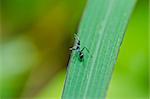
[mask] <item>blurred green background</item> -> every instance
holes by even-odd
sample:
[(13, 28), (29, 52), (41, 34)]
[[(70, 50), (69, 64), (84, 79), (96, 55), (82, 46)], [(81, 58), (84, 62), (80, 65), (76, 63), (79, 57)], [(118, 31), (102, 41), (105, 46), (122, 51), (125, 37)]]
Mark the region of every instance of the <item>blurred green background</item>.
[[(0, 81), (0, 89), (1, 99), (27, 99), (60, 99), (62, 93), (65, 77), (66, 69), (69, 58), (70, 53), (68, 49), (72, 46), (73, 42), (73, 35), (77, 30), (85, 5), (87, 1), (85, 0), (20, 0), (1, 0), (0, 17), (1, 15), (0, 27), (1, 25), (0, 32), (0, 68), (1, 72)], [(149, 86), (148, 77), (148, 12), (148, 0), (138, 0), (137, 4), (130, 20), (124, 40), (122, 45), (120, 51), (114, 73), (108, 90), (107, 99), (148, 99), (148, 84)]]

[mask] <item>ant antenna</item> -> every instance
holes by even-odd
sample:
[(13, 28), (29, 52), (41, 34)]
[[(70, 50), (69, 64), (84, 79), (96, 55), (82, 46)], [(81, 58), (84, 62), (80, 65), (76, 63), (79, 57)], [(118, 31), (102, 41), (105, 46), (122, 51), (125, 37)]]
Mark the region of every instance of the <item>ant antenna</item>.
[(76, 38), (79, 42), (79, 36), (76, 34), (74, 34), (75, 40)]

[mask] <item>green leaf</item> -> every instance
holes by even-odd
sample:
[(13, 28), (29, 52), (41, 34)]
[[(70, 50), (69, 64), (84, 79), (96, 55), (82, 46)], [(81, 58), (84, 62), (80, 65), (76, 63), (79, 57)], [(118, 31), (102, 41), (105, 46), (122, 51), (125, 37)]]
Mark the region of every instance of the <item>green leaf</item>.
[(84, 46), (85, 47), (89, 50), (89, 54), (86, 50), (83, 51), (84, 55), (84, 61), (79, 61), (79, 56), (76, 51), (73, 52), (70, 61), (69, 66), (67, 70), (67, 74), (64, 88), (62, 96), (63, 99), (95, 99), (99, 98), (101, 99), (105, 98), (109, 83), (111, 78), (115, 63), (116, 63), (118, 54), (124, 35), (127, 25), (133, 9), (136, 2), (136, 0), (89, 0), (86, 7), (84, 14), (82, 18), (78, 32), (78, 35), (80, 39), (81, 43), (81, 50)]

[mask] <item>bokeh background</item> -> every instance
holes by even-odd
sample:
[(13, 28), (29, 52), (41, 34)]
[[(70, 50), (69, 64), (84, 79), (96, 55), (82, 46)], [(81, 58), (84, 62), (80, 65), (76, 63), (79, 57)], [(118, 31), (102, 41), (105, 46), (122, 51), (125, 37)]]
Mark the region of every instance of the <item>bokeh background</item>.
[[(66, 72), (67, 64), (69, 60), (70, 53), (68, 49), (72, 46), (73, 42), (73, 34), (76, 32), (87, 1), (88, 0), (1, 0), (0, 15), (0, 67), (1, 73), (0, 78), (0, 89), (1, 99), (60, 99), (62, 93)], [(127, 30), (118, 58), (114, 73), (108, 90), (107, 99), (148, 99), (148, 84), (149, 86), (148, 77), (148, 27), (148, 0), (138, 0), (129, 23)]]

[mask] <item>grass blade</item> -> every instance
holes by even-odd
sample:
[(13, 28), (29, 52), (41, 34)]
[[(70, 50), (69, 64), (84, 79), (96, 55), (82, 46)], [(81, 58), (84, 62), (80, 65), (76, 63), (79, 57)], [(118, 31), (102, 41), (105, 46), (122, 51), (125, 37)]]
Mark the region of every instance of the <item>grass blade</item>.
[[(116, 62), (118, 54), (124, 35), (128, 22), (129, 19), (133, 9), (136, 2), (136, 0), (89, 0), (83, 16), (81, 21), (78, 33), (81, 43), (81, 48), (86, 47), (87, 47), (90, 52), (90, 53), (84, 51), (85, 56), (84, 57), (84, 61), (79, 61), (79, 58), (75, 51), (72, 54), (67, 72), (67, 75), (64, 89), (62, 97), (64, 99), (95, 99), (99, 98), (101, 99), (105, 98), (110, 79), (111, 79), (112, 74), (114, 66)], [(89, 57), (91, 53), (92, 57)]]

